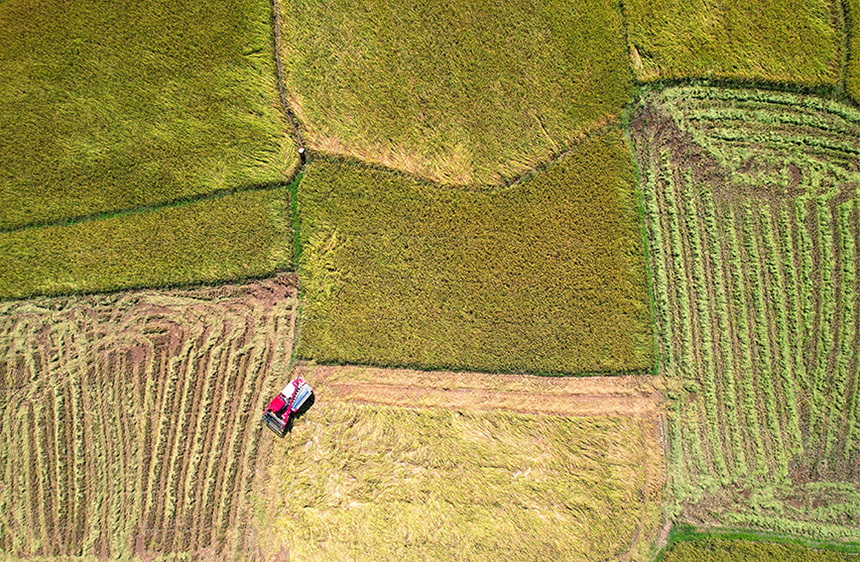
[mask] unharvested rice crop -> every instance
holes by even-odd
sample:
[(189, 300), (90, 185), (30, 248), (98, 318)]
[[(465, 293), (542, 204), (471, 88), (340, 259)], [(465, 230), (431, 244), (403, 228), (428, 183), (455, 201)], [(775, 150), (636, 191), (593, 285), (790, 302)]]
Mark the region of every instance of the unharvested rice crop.
[(71, 224), (32, 228), (0, 233), (0, 297), (20, 298), (37, 294), (62, 294), (105, 291), (145, 286), (154, 287), (229, 280), (266, 275), (293, 266), (290, 217), (286, 188), (243, 192), (181, 205)]
[(662, 462), (655, 419), (546, 417), (502, 412), (480, 412), (370, 406), (328, 401), (317, 403), (284, 441), (275, 443), (268, 452), (266, 483), (255, 493), (258, 537), (264, 551), (281, 554), (277, 559), (302, 560), (404, 561), (431, 560), (488, 561), (566, 560), (577, 561), (646, 560), (659, 525), (660, 483), (648, 477)]
[(832, 552), (812, 549), (801, 545), (779, 544), (741, 540), (731, 540), (715, 538), (681, 542), (673, 546), (663, 559), (664, 562), (736, 562), (740, 561), (749, 562), (849, 562), (856, 561), (858, 557)]
[(247, 559), (253, 555), (248, 496), (253, 487), (262, 433), (258, 415), (289, 367), (296, 304), (295, 277), (281, 277), (245, 285), (168, 292), (140, 291), (101, 296), (43, 298), (0, 304), (0, 549), (0, 558), (83, 557), (90, 559)]
[(846, 90), (849, 95), (856, 102), (860, 103), (860, 0), (845, 0), (843, 3), (846, 9), (846, 17), (849, 29), (848, 40), (847, 64), (846, 75)]
[(281, 0), (282, 46), (286, 84), (311, 146), (324, 153), (350, 156), (405, 171), (449, 185), (499, 184), (518, 176), (559, 153), (587, 133), (616, 118), (627, 101), (630, 79), (620, 14), (616, 1), (529, 0), (392, 2), (379, 0), (318, 2), (303, 0)]
[(763, 91), (688, 87), (647, 94), (633, 121), (643, 183), (643, 200), (653, 273), (661, 365), (669, 390), (670, 484), (675, 503), (671, 510), (683, 518), (731, 526), (747, 526), (826, 539), (857, 538), (860, 533), (860, 277), (860, 189), (860, 111), (842, 104), (813, 97)]
[(635, 181), (627, 143), (619, 130), (611, 129), (576, 146), (568, 156), (523, 183), (491, 193), (439, 188), (393, 172), (370, 168), (354, 162), (316, 160), (299, 187), (302, 251), (300, 266), (304, 295), (299, 354), (318, 361), (495, 371), (574, 373), (602, 371), (644, 371), (653, 367), (654, 351), (642, 236), (638, 224)]
[(685, 78), (708, 78), (785, 83), (816, 87), (835, 86), (840, 77), (839, 69), (843, 31), (836, 24), (838, 20), (838, 2), (825, 0), (624, 0), (624, 6), (632, 64), (638, 80), (645, 81)]
[(296, 153), (280, 119), (272, 53), (271, 5), (265, 0), (201, 2), (182, 0), (119, 3), (106, 0), (80, 0), (73, 2), (6, 0), (0, 3), (0, 229), (7, 230), (24, 225), (51, 223), (73, 218), (187, 199), (217, 190), (241, 188), (285, 181), (297, 163)]

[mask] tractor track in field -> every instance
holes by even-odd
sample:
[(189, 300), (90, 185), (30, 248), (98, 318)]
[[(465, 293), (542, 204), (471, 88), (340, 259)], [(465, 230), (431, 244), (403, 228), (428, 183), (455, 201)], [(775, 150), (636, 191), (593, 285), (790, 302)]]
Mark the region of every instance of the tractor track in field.
[(664, 397), (661, 389), (662, 379), (649, 375), (566, 377), (551, 377), (463, 372), (438, 372), (346, 366), (325, 366), (299, 362), (294, 369), (295, 374), (305, 377), (314, 387), (318, 401), (335, 401), (418, 408), (438, 408), (486, 411), (499, 410), (529, 414), (567, 416), (631, 416), (649, 418), (662, 416)]

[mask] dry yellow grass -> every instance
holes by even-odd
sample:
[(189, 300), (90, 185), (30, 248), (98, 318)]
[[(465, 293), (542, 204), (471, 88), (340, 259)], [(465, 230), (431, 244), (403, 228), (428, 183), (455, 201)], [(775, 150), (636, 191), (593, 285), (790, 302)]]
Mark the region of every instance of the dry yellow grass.
[[(298, 561), (320, 560), (382, 561), (439, 560), (646, 560), (650, 555), (660, 526), (663, 477), (659, 416), (569, 417), (471, 409), (409, 408), (351, 403), (355, 397), (337, 392), (337, 384), (402, 381), (420, 373), (348, 367), (299, 367), (316, 386), (317, 402), (284, 441), (273, 440), (263, 460), (268, 472), (255, 491), (256, 537), (260, 559)], [(462, 391), (477, 393), (496, 386), (479, 374), (469, 382), (470, 374), (424, 373)], [(503, 378), (499, 390), (533, 390), (537, 399), (559, 393), (560, 388), (539, 389), (529, 377), (517, 379)], [(630, 380), (616, 386), (608, 382), (613, 391), (635, 387)]]

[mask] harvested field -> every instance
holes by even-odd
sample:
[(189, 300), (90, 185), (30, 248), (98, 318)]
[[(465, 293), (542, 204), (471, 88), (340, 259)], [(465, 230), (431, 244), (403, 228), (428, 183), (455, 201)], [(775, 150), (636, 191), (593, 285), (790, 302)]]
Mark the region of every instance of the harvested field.
[(643, 82), (689, 78), (724, 79), (747, 82), (760, 81), (816, 87), (835, 86), (840, 79), (840, 52), (843, 41), (838, 2), (827, 0), (695, 0), (683, 2), (676, 0), (624, 0), (624, 7), (632, 66), (638, 80)]
[[(275, 441), (267, 453), (267, 477), (255, 494), (259, 552), (269, 560), (478, 560), (482, 561), (559, 560), (649, 560), (660, 529), (664, 480), (659, 397), (649, 377), (562, 379), (318, 366), (303, 364), (295, 369), (314, 383), (318, 401), (284, 441)], [(575, 405), (558, 407), (560, 396), (598, 404), (607, 396), (627, 396), (636, 407), (620, 413), (613, 404), (600, 412), (589, 408), (587, 416), (568, 417), (571, 412), (586, 413)], [(394, 407), (378, 392), (380, 387), (430, 390), (420, 396), (402, 395)], [(521, 414), (525, 407), (550, 415)], [(524, 394), (528, 396), (526, 407), (515, 402)], [(487, 398), (500, 401), (490, 408)]]
[(410, 173), (446, 185), (498, 185), (518, 177), (617, 117), (628, 100), (630, 81), (620, 13), (614, 0), (575, 2), (568, 0), (501, 0), (496, 2), (427, 0), (419, 3), (366, 0), (358, 7), (350, 0), (336, 0), (324, 3), (301, 0), (280, 0), (285, 82), (310, 147), (325, 154), (348, 156)]
[(402, 175), (349, 162), (317, 159), (299, 186), (302, 252), (299, 265), (304, 295), (299, 355), (316, 361), (421, 368), (550, 373), (639, 372), (653, 368), (654, 350), (642, 237), (638, 222), (635, 180), (627, 143), (614, 127), (576, 146), (564, 159), (511, 188), (490, 193), (439, 188)]
[(669, 476), (676, 514), (694, 523), (750, 527), (823, 539), (857, 539), (860, 534), (860, 283), (857, 266), (860, 261), (860, 112), (851, 107), (812, 97), (770, 92), (689, 87), (648, 94), (634, 117), (634, 132), (643, 180), (643, 204), (650, 247), (662, 372), (669, 392)]
[(656, 388), (662, 381), (656, 377), (644, 376), (541, 377), (541, 376), (416, 371), (399, 369), (383, 369), (355, 366), (325, 366), (301, 363), (295, 367), (295, 372), (314, 382), (317, 394), (329, 400), (393, 406), (446, 408), (455, 410), (488, 411), (499, 410), (540, 415), (581, 416), (631, 416), (654, 417), (662, 415), (663, 394)]
[(0, 1), (0, 158), (0, 229), (56, 222), (77, 217), (193, 198), (216, 190), (241, 188), (286, 181), (299, 160), (281, 121), (271, 49), (271, 6), (266, 0), (202, 2), (186, 0), (118, 4), (105, 0), (81, 0), (71, 3), (19, 0)]
[(0, 266), (0, 298), (19, 298), (41, 294), (53, 295), (221, 281), (267, 275), (293, 266), (291, 221), (286, 188), (244, 192), (177, 206), (83, 222), (0, 233), (0, 255), (5, 256)]
[(246, 284), (187, 290), (126, 292), (103, 296), (34, 299), (0, 305), (0, 550), (10, 557), (82, 556), (103, 559), (150, 559), (163, 555), (210, 559), (242, 559), (252, 552), (248, 497), (256, 471), (261, 432), (259, 413), (288, 368), (297, 302), (294, 275)]

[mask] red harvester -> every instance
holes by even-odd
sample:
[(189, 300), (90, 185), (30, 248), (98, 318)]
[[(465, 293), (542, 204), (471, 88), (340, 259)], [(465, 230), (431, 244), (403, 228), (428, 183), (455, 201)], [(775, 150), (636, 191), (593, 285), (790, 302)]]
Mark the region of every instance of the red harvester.
[(313, 395), (313, 389), (300, 377), (291, 381), (271, 402), (266, 409), (262, 419), (270, 429), (283, 438), (286, 431), (291, 417), (303, 407)]

